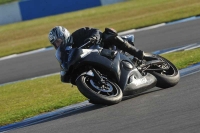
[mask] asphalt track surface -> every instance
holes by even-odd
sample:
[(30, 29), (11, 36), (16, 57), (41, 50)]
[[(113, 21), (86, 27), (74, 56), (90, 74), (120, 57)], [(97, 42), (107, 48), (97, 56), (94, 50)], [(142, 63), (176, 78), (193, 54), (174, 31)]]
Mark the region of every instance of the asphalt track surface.
[[(161, 27), (149, 30), (142, 31), (138, 32), (134, 32), (135, 38), (135, 43), (136, 47), (145, 51), (146, 52), (151, 52), (164, 49), (180, 46), (184, 46), (190, 44), (197, 43), (195, 42), (200, 42), (200, 19), (195, 20), (182, 23), (174, 24)], [(0, 74), (0, 84), (16, 81), (25, 79), (44, 75), (59, 72), (60, 69), (57, 61), (55, 58), (55, 50), (49, 50), (51, 51), (40, 52), (35, 54), (31, 54), (23, 56), (12, 58), (5, 60), (0, 60), (0, 69), (1, 67)]]
[[(139, 96), (123, 101), (117, 105), (109, 106), (104, 106), (96, 105), (69, 113), (50, 120), (26, 127), (9, 131), (7, 132), (22, 133), (52, 133), (56, 132), (63, 133), (73, 133), (77, 132), (84, 133), (134, 133), (134, 132), (139, 133), (196, 133), (200, 132), (200, 96), (199, 89), (200, 83), (199, 81), (200, 77), (199, 73), (196, 73), (182, 78), (177, 86), (167, 89), (162, 89), (156, 88)], [(200, 19), (178, 24), (170, 25), (150, 30), (138, 32), (134, 33), (136, 37), (136, 43), (137, 47), (146, 51), (151, 52), (162, 49), (190, 44), (200, 42)], [(54, 51), (48, 51), (46, 52), (38, 53), (37, 56), (31, 55), (23, 57), (23, 61), (32, 61), (33, 64), (38, 62), (34, 60), (41, 60), (36, 68), (40, 68), (40, 63), (42, 68), (50, 69), (54, 65), (49, 62), (54, 60)], [(58, 67), (52, 72), (48, 71), (46, 74), (58, 72), (60, 67)], [(10, 60), (14, 61), (18, 59), (18, 64), (22, 59), (18, 58), (5, 60), (6, 61)], [(28, 65), (24, 70), (32, 70)], [(29, 64), (29, 62), (23, 62), (22, 65)], [(43, 66), (43, 63), (48, 66)]]

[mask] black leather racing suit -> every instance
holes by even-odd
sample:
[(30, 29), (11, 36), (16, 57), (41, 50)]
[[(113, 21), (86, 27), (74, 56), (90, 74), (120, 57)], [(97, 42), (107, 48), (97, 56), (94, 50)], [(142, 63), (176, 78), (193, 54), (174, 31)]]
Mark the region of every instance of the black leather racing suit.
[(94, 28), (84, 27), (85, 28), (81, 28), (72, 33), (71, 35), (73, 38), (73, 43), (72, 47), (75, 48), (75, 47), (79, 47), (85, 43), (86, 39), (95, 37), (98, 43), (101, 39), (102, 37), (102, 32), (99, 30)]

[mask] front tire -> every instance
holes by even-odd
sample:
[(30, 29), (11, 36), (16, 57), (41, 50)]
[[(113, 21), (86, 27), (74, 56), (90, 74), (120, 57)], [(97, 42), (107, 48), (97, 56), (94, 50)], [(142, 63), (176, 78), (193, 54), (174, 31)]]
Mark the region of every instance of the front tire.
[(108, 79), (106, 81), (105, 86), (104, 88), (99, 85), (98, 81), (94, 79), (94, 77), (86, 75), (82, 75), (76, 80), (76, 84), (80, 92), (86, 97), (95, 103), (100, 104), (111, 105), (119, 103), (122, 99), (123, 94), (120, 88), (117, 84), (113, 82)]

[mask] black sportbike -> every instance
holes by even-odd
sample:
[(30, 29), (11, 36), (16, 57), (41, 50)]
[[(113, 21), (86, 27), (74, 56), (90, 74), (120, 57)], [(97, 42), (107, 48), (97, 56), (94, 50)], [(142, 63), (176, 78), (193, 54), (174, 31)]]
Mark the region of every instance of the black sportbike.
[(123, 97), (128, 96), (132, 96), (137, 95), (154, 87), (167, 88), (174, 86), (179, 82), (180, 76), (178, 69), (168, 60), (160, 56), (149, 53), (145, 53), (145, 56), (143, 62), (134, 57), (122, 51), (116, 50), (103, 49), (97, 46), (87, 49), (86, 46), (90, 44), (89, 42), (79, 48), (71, 49), (68, 58), (67, 69), (68, 67), (67, 76), (68, 82), (70, 82), (78, 87), (79, 91), (86, 97), (92, 101), (92, 103), (110, 105), (119, 103)]

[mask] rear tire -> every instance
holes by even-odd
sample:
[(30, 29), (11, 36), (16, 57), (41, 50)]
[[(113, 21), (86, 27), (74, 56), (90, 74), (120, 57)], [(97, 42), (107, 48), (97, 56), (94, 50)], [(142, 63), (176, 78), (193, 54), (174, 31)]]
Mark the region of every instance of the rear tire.
[(86, 75), (82, 75), (76, 80), (76, 84), (80, 92), (86, 97), (92, 101), (97, 104), (100, 104), (111, 105), (119, 103), (122, 99), (123, 94), (120, 88), (116, 83), (112, 82), (108, 79), (106, 81), (106, 90), (104, 87), (103, 89), (99, 86), (97, 81), (93, 77)]
[(156, 77), (157, 78), (157, 82), (156, 86), (162, 88), (167, 88), (175, 86), (179, 81), (180, 79), (180, 75), (178, 69), (168, 60), (163, 57), (162, 57), (158, 55), (152, 55), (155, 57), (162, 60), (168, 64), (169, 68), (168, 70), (160, 72), (158, 71), (153, 71), (148, 73), (150, 73)]

